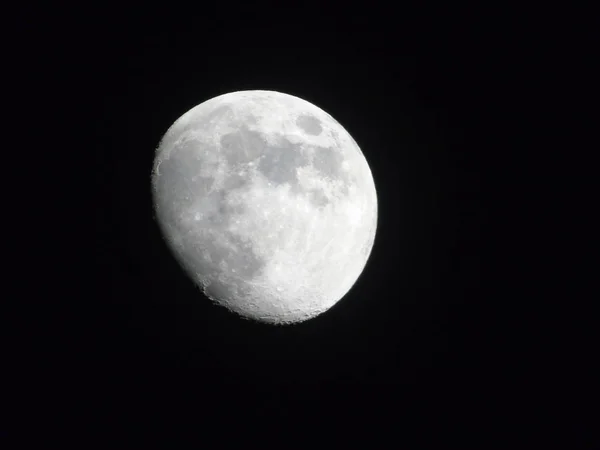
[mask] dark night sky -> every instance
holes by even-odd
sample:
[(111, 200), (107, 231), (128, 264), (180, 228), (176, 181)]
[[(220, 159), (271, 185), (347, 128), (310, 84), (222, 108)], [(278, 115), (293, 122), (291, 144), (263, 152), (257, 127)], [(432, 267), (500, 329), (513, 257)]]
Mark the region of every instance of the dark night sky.
[[(522, 124), (536, 122), (531, 91), (540, 82), (535, 69), (547, 56), (543, 38), (531, 31), (530, 16), (496, 9), (372, 8), (316, 4), (300, 6), (245, 6), (226, 2), (187, 9), (168, 4), (125, 9), (80, 7), (30, 12), (19, 24), (34, 58), (21, 55), (28, 85), (41, 92), (35, 101), (44, 105), (46, 144), (60, 151), (51, 156), (55, 184), (50, 199), (37, 207), (52, 220), (48, 254), (54, 255), (43, 279), (44, 295), (24, 297), (27, 312), (13, 342), (15, 397), (4, 435), (16, 435), (21, 426), (49, 442), (83, 436), (81, 443), (130, 435), (151, 439), (182, 439), (211, 449), (215, 438), (242, 444), (288, 447), (284, 440), (318, 442), (320, 434), (332, 436), (338, 445), (377, 448), (376, 439), (411, 448), (411, 442), (430, 442), (438, 447), (472, 443), (486, 449), (535, 436), (548, 426), (540, 412), (551, 409), (537, 365), (551, 351), (540, 345), (534, 303), (515, 275), (519, 257), (504, 250), (525, 238), (502, 220), (500, 209), (522, 181), (506, 170), (517, 159), (526, 164), (534, 137)], [(186, 110), (221, 93), (247, 89), (269, 89), (300, 96), (326, 110), (352, 134), (370, 164), (380, 199), (378, 233), (366, 270), (348, 295), (325, 315), (294, 327), (271, 327), (245, 321), (206, 300), (178, 268), (161, 239), (153, 219), (149, 179), (154, 150), (166, 129)]]

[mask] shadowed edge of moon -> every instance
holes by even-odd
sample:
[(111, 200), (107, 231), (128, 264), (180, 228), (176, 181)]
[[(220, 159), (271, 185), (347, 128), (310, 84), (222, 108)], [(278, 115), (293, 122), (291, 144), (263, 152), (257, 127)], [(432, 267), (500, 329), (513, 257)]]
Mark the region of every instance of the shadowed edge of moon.
[[(244, 213), (226, 202), (227, 193), (244, 188), (251, 182), (249, 172), (239, 176), (233, 171), (255, 161), (257, 170), (268, 180), (276, 185), (289, 184), (292, 192), (306, 196), (317, 207), (322, 207), (330, 202), (326, 194), (320, 189), (302, 190), (297, 175), (296, 168), (310, 165), (326, 179), (341, 180), (346, 194), (349, 181), (347, 175), (341, 168), (344, 158), (341, 152), (333, 148), (315, 147), (312, 161), (300, 150), (301, 146), (283, 138), (275, 145), (269, 145), (260, 133), (243, 126), (237, 130), (222, 135), (219, 143), (223, 158), (227, 161), (228, 173), (220, 190), (211, 192), (215, 177), (201, 177), (197, 175), (204, 162), (200, 154), (195, 147), (196, 141), (182, 142), (181, 148), (174, 148), (169, 159), (160, 162), (160, 175), (155, 173), (156, 203), (160, 212), (157, 217), (175, 227), (181, 235), (183, 245), (178, 256), (183, 266), (190, 273), (202, 274), (201, 279), (211, 281), (202, 285), (203, 290), (210, 299), (240, 313), (240, 308), (234, 307), (236, 299), (250, 299), (248, 282), (255, 278), (266, 266), (266, 261), (256, 254), (250, 242), (242, 239), (227, 229), (233, 216)], [(184, 229), (174, 220), (181, 212), (197, 203), (198, 198), (202, 199), (203, 217), (192, 229)], [(322, 132), (322, 127), (318, 119), (310, 115), (301, 115), (296, 120), (296, 125), (309, 135), (316, 136)], [(221, 105), (207, 115), (206, 122), (187, 124), (186, 129), (206, 128), (232, 111), (227, 105)], [(218, 146), (207, 146), (206, 153), (220, 154)]]

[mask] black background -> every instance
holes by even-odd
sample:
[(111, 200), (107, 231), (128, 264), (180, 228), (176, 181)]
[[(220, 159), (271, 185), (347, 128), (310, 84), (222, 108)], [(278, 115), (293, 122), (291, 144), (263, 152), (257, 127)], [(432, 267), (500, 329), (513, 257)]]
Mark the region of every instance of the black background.
[[(449, 446), (473, 444), (481, 448), (504, 448), (515, 440), (533, 445), (544, 436), (566, 435), (571, 445), (583, 435), (584, 424), (555, 426), (561, 389), (555, 383), (558, 368), (547, 363), (559, 343), (543, 332), (538, 296), (523, 275), (529, 216), (537, 204), (523, 201), (528, 183), (522, 176), (542, 138), (537, 132), (555, 98), (540, 95), (561, 54), (570, 53), (560, 39), (560, 25), (545, 28), (544, 15), (480, 6), (440, 8), (285, 2), (258, 5), (228, 3), (188, 5), (163, 4), (111, 9), (86, 5), (28, 10), (16, 20), (21, 37), (16, 55), (30, 100), (20, 102), (28, 136), (40, 155), (40, 167), (50, 181), (28, 196), (27, 206), (47, 218), (42, 247), (21, 261), (42, 274), (27, 280), (18, 292), (19, 304), (26, 312), (10, 326), (11, 385), (3, 437), (30, 437), (45, 443), (71, 441), (88, 445), (128, 437), (167, 443), (183, 440), (198, 446), (293, 446), (301, 441), (318, 447), (328, 435), (336, 446), (424, 445)], [(300, 325), (276, 328), (243, 320), (206, 300), (177, 267), (152, 220), (150, 177), (154, 149), (167, 128), (188, 109), (219, 94), (243, 89), (267, 89), (293, 94), (316, 104), (337, 119), (357, 141), (371, 167), (379, 198), (379, 222), (375, 245), (364, 272), (349, 294), (326, 314)], [(22, 225), (32, 239), (43, 233), (39, 226)]]

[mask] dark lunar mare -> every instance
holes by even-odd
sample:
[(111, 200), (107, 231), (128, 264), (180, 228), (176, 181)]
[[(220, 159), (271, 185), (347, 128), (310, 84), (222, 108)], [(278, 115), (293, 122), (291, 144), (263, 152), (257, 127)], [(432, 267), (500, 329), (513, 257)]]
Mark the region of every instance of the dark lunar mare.
[(314, 136), (320, 135), (323, 129), (319, 120), (315, 117), (311, 115), (300, 115), (296, 120), (296, 125), (303, 130), (306, 134)]
[(267, 179), (276, 185), (280, 185), (288, 182), (293, 190), (299, 190), (299, 181), (297, 175), (297, 171), (298, 167), (307, 165), (309, 161), (305, 154), (301, 151), (301, 145), (292, 143), (286, 139), (282, 139), (274, 146), (269, 146), (267, 151), (263, 155), (259, 163), (258, 169)]
[(230, 169), (235, 169), (250, 162), (257, 160), (263, 153), (264, 149), (267, 144), (259, 133), (249, 130), (242, 125), (238, 130), (223, 135), (220, 140), (220, 149), (228, 163)]

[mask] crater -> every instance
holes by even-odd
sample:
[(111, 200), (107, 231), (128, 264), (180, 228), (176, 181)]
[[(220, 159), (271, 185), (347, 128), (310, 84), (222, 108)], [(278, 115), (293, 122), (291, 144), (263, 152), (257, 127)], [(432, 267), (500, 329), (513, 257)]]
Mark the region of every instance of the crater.
[(298, 127), (303, 130), (306, 134), (314, 136), (320, 135), (322, 133), (323, 129), (319, 120), (315, 117), (311, 115), (306, 115), (306, 114), (298, 117), (295, 122)]
[(225, 233), (217, 239), (213, 236), (208, 236), (196, 243), (196, 249), (190, 251), (188, 262), (193, 265), (193, 270), (212, 281), (205, 289), (205, 294), (221, 301), (238, 298), (246, 289), (246, 283), (256, 277), (266, 267), (266, 262), (255, 253), (250, 243), (230, 233)]
[(246, 283), (238, 278), (221, 277), (221, 279), (214, 277), (210, 277), (210, 283), (203, 287), (204, 294), (210, 298), (215, 304), (226, 307), (231, 311), (236, 312), (245, 318), (256, 316), (259, 310), (255, 300), (253, 301), (250, 286)]
[(202, 281), (211, 281), (203, 290), (206, 295), (221, 302), (240, 298), (240, 294), (246, 293), (248, 289), (247, 283), (257, 277), (267, 264), (254, 253), (250, 247), (233, 248), (217, 244), (212, 239), (198, 243), (192, 248), (186, 246), (185, 254), (181, 256), (181, 261), (185, 267), (187, 272), (191, 274), (198, 284)]

